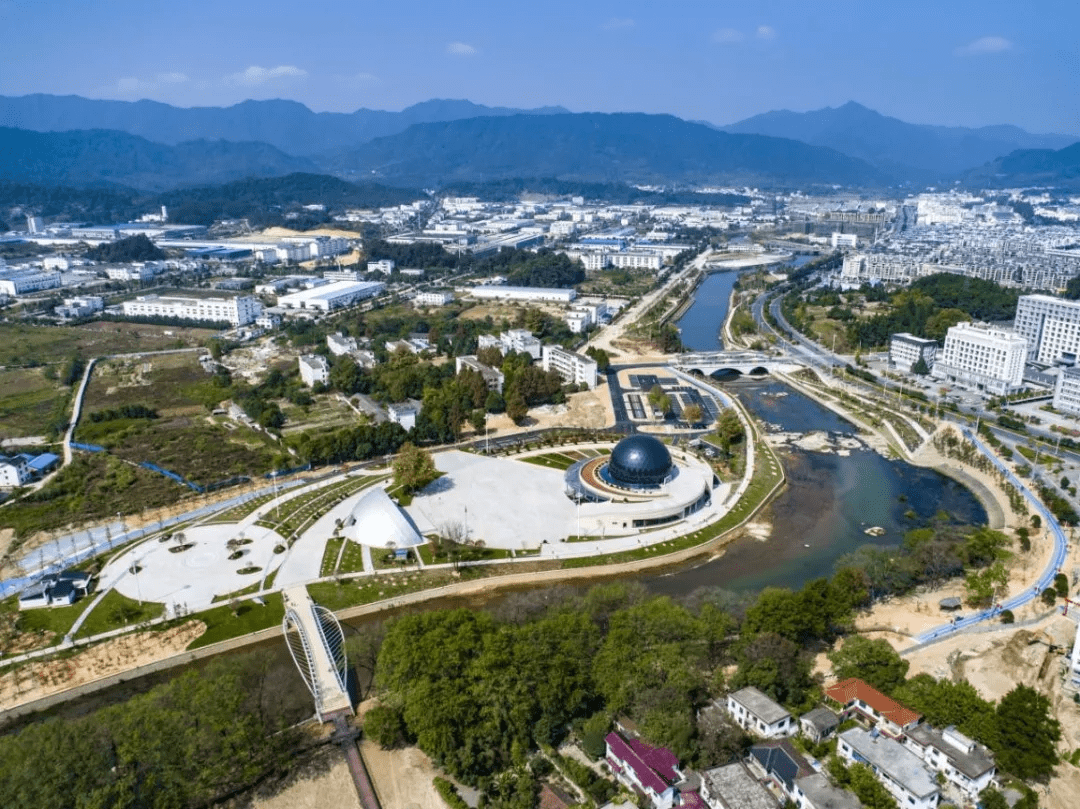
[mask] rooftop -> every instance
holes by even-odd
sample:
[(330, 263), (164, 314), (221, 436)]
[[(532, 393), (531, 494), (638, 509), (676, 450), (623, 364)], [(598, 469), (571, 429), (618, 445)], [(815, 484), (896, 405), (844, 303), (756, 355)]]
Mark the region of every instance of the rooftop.
[(832, 711), (824, 707), (818, 707), (804, 714), (800, 718), (800, 722), (807, 722), (820, 731), (827, 731), (839, 726), (839, 717)]
[(933, 794), (939, 790), (938, 785), (920, 758), (897, 741), (878, 734), (873, 734), (861, 728), (851, 728), (840, 735), (840, 739), (847, 743), (855, 753), (917, 797), (922, 798)]
[(835, 786), (823, 775), (815, 773), (815, 774), (798, 779), (797, 785), (801, 792), (808, 797), (816, 809), (861, 809), (862, 804), (853, 793)]
[(946, 735), (951, 729), (941, 732), (924, 724), (908, 730), (907, 736), (922, 747), (932, 746), (943, 752), (954, 767), (970, 779), (975, 780), (995, 767), (994, 759), (986, 748), (973, 742), (958, 734), (954, 734), (971, 745), (965, 748), (951, 742)]
[(707, 770), (702, 775), (712, 801), (725, 809), (777, 809), (777, 803), (769, 791), (753, 777), (741, 761)]
[(890, 698), (858, 678), (849, 678), (826, 689), (826, 696), (846, 706), (857, 700), (871, 708), (880, 715), (902, 728), (918, 723), (921, 719), (921, 715)]
[(789, 716), (789, 712), (767, 695), (755, 687), (749, 686), (730, 694), (730, 697), (739, 703), (748, 711), (763, 722), (770, 725), (780, 721)]
[(605, 739), (613, 756), (633, 770), (638, 780), (642, 785), (658, 794), (663, 793), (672, 784), (680, 778), (676, 770), (679, 762), (673, 753), (665, 748), (656, 748), (636, 739), (627, 740), (617, 733), (611, 732)]

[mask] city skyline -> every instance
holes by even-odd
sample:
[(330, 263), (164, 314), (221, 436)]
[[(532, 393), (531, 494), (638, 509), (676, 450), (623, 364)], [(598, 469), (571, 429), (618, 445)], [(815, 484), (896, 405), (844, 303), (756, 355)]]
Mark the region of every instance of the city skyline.
[(572, 111), (667, 113), (723, 125), (774, 109), (811, 110), (852, 101), (912, 123), (975, 126), (1010, 123), (1034, 132), (1080, 133), (1080, 105), (1075, 68), (1078, 48), (1071, 33), (1080, 14), (1075, 7), (1051, 0), (1007, 8), (965, 1), (943, 7), (918, 0), (891, 14), (860, 6), (823, 8), (786, 0), (757, 4), (753, 9), (688, 0), (665, 10), (643, 2), (548, 3), (541, 12), (484, 1), (453, 8), (426, 3), (407, 8), (372, 3), (320, 0), (298, 12), (294, 4), (237, 0), (222, 8), (200, 0), (180, 6), (162, 3), (32, 3), (27, 0), (0, 0), (0, 42), (8, 69), (0, 76), (0, 95), (45, 93), (125, 100), (151, 99), (180, 106), (227, 106), (248, 99), (287, 98), (319, 111), (396, 110), (433, 98), (462, 98), (490, 106), (531, 107), (561, 105)]

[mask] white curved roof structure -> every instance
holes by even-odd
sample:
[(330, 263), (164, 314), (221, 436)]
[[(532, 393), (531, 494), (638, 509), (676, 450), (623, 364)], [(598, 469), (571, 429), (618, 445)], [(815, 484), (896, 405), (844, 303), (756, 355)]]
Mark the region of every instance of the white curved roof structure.
[(406, 516), (387, 494), (383, 488), (373, 488), (356, 503), (343, 529), (343, 533), (346, 538), (358, 543), (381, 549), (391, 548), (400, 549), (421, 545), (425, 542)]

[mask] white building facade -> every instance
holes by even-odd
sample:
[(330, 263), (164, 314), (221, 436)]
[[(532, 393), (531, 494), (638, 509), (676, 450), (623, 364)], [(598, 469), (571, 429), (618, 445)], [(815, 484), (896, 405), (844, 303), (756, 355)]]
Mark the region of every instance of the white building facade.
[(924, 360), (929, 371), (933, 368), (937, 356), (938, 346), (937, 341), (917, 337), (908, 333), (897, 333), (890, 336), (889, 351), (889, 364), (904, 373), (912, 373), (912, 368), (920, 358)]
[(261, 313), (261, 303), (253, 296), (239, 296), (232, 298), (203, 298), (165, 297), (154, 295), (138, 296), (134, 301), (126, 301), (122, 303), (123, 315), (130, 317), (161, 317), (210, 322), (227, 322), (234, 327), (246, 325), (255, 321)]
[(1080, 368), (1066, 368), (1057, 376), (1052, 403), (1052, 407), (1056, 410), (1075, 415), (1080, 415)]
[(899, 806), (915, 809), (936, 809), (940, 801), (941, 793), (936, 781), (918, 756), (893, 739), (858, 728), (852, 728), (838, 736), (837, 755), (848, 764), (857, 763), (866, 764), (885, 788), (896, 800)]
[(932, 376), (970, 389), (997, 395), (1005, 395), (1019, 390), (1023, 384), (1023, 374), (1027, 353), (1027, 340), (1013, 331), (991, 327), (984, 324), (962, 323), (948, 329), (945, 342), (932, 371)]
[(777, 738), (791, 735), (797, 726), (789, 712), (757, 688), (750, 686), (729, 694), (726, 707), (733, 720), (742, 728), (764, 738)]
[(542, 357), (543, 369), (547, 371), (556, 371), (567, 383), (580, 384), (585, 383), (590, 390), (596, 387), (598, 370), (596, 361), (590, 358), (561, 348), (557, 346), (548, 345), (543, 347)]
[(309, 387), (313, 387), (317, 384), (329, 384), (329, 364), (324, 356), (318, 355), (301, 355), (298, 359), (299, 369), (302, 381)]
[(1028, 361), (1046, 365), (1062, 362), (1068, 365), (1074, 365), (1080, 353), (1080, 301), (1066, 300), (1047, 295), (1035, 294), (1019, 296), (1014, 322), (1014, 330), (1028, 341)]

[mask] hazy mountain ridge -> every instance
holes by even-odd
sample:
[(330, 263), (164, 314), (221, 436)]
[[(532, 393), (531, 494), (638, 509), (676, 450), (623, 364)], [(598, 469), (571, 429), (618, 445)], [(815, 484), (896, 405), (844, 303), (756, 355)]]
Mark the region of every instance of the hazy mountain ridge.
[(853, 157), (858, 157), (890, 173), (910, 176), (913, 180), (934, 181), (954, 176), (1019, 149), (1059, 149), (1075, 141), (1076, 137), (1054, 134), (1033, 134), (1012, 125), (998, 125), (975, 128), (912, 124), (878, 113), (855, 102), (849, 102), (843, 106), (800, 113), (784, 110), (768, 112), (719, 128), (725, 132), (785, 137), (831, 148)]
[(8, 181), (61, 186), (101, 186), (114, 185), (153, 191), (185, 186), (223, 183), (251, 176), (276, 176), (298, 172), (318, 171), (316, 165), (304, 158), (288, 155), (265, 143), (198, 140), (169, 145), (152, 142), (144, 138), (113, 130), (80, 130), (50, 133), (0, 127), (0, 176)]
[(315, 113), (300, 102), (285, 100), (246, 101), (227, 107), (201, 107), (183, 108), (148, 100), (132, 102), (87, 99), (82, 97), (38, 94), (16, 97), (0, 96), (0, 126), (47, 132), (95, 129), (117, 130), (171, 146), (194, 139), (265, 142), (289, 154), (309, 156), (354, 147), (373, 138), (397, 133), (416, 123), (518, 114), (560, 114), (568, 111), (560, 107), (545, 107), (532, 110), (484, 106), (465, 100), (434, 99), (416, 104), (396, 113), (362, 108), (352, 113)]
[(1017, 150), (966, 173), (963, 178), (968, 184), (995, 187), (1030, 186), (1043, 185), (1076, 190), (1080, 189), (1080, 141), (1059, 150), (1039, 149)]
[(486, 117), (415, 125), (404, 132), (372, 141), (332, 161), (328, 166), (339, 173), (368, 177), (399, 185), (429, 186), (458, 182), (481, 182), (511, 177), (538, 176), (599, 182), (760, 182), (775, 185), (815, 183), (879, 185), (889, 181), (886, 175), (863, 162), (829, 149), (780, 138), (725, 133), (671, 116), (636, 113), (575, 113), (563, 115)]

